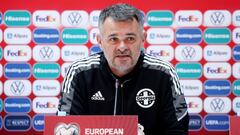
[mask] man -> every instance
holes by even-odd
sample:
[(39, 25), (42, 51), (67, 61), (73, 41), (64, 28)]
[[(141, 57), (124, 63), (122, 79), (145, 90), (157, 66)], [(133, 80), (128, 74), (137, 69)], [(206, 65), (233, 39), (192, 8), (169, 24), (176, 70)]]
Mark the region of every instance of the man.
[(147, 135), (184, 135), (188, 134), (188, 119), (187, 106), (183, 94), (181, 90), (177, 74), (171, 64), (143, 53), (141, 50), (144, 44), (146, 37), (143, 26), (144, 22), (141, 11), (127, 4), (117, 4), (106, 8), (100, 13), (99, 20), (99, 28), (100, 34), (96, 37), (103, 52), (75, 62), (70, 66), (65, 78), (63, 84), (59, 108), (59, 112), (66, 112), (67, 115), (138, 115), (139, 123), (139, 128)]

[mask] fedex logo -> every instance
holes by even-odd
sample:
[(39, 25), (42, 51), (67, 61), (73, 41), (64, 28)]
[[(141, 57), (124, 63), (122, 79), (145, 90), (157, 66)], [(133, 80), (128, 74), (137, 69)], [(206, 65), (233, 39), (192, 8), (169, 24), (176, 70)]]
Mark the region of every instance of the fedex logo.
[(48, 16), (42, 17), (38, 15), (36, 17), (36, 21), (39, 22), (52, 22), (56, 21), (56, 18), (51, 17), (53, 16)]
[(33, 101), (33, 111), (36, 113), (56, 113), (58, 104), (59, 101), (57, 97), (36, 97)]
[(13, 52), (10, 50), (8, 50), (7, 53), (8, 56), (27, 56), (27, 54), (28, 53), (24, 52), (24, 50), (20, 50)]
[(211, 79), (226, 79), (230, 77), (231, 73), (231, 67), (229, 63), (215, 63), (211, 62), (213, 63), (206, 63), (204, 66), (204, 74), (206, 78)]
[(198, 19), (200, 19), (195, 17), (191, 15), (186, 17), (180, 16), (179, 15), (178, 20), (184, 22), (193, 22), (198, 21)]
[(207, 73), (227, 73), (227, 70), (222, 67), (217, 68), (213, 68), (209, 67), (207, 69)]
[(150, 45), (146, 50), (146, 52), (150, 55), (157, 57), (158, 57), (167, 61), (171, 61), (173, 59), (174, 55), (174, 51), (172, 47), (173, 46), (163, 45)]
[(33, 15), (33, 24), (38, 27), (57, 27), (60, 23), (60, 15), (57, 11), (53, 10), (38, 10), (34, 12)]
[(43, 103), (39, 102), (36, 102), (36, 108), (52, 108), (56, 107), (56, 105), (50, 102)]
[(239, 44), (240, 42), (240, 28), (235, 28), (232, 33), (232, 38), (234, 42), (234, 43)]

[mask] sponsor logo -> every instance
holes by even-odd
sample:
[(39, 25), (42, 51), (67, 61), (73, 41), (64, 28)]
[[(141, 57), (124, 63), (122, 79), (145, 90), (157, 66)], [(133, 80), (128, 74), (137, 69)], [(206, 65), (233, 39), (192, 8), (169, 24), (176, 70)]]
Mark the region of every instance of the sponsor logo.
[(31, 103), (30, 99), (26, 98), (19, 98), (13, 97), (15, 98), (9, 98), (5, 99), (4, 104), (4, 108), (5, 112), (10, 113), (26, 113), (30, 112), (31, 108)]
[[(2, 112), (3, 106), (2, 99), (0, 99), (0, 112)], [(1, 122), (1, 118), (0, 120)], [(0, 127), (1, 127), (1, 126), (0, 125)]]
[(52, 45), (48, 46), (44, 45), (37, 45), (39, 46), (35, 46), (33, 49), (33, 56), (34, 60), (42, 62), (47, 61), (58, 61), (60, 57), (60, 50), (58, 46), (54, 46)]
[(226, 79), (230, 77), (231, 75), (231, 67), (229, 63), (206, 63), (204, 66), (204, 76), (209, 79)]
[(6, 78), (29, 78), (31, 74), (31, 68), (29, 64), (27, 63), (7, 63), (4, 67), (4, 74)]
[(89, 51), (87, 47), (83, 45), (78, 45), (70, 46), (72, 45), (68, 45), (64, 46), (61, 50), (62, 52), (61, 51), (62, 59), (65, 61), (74, 61), (78, 59), (84, 58), (88, 56), (89, 56)]
[[(1, 81), (0, 82), (0, 96), (2, 94), (3, 90), (3, 85)], [(1, 112), (1, 111), (0, 110), (0, 112)]]
[(188, 107), (188, 112), (191, 113), (200, 113), (202, 110), (203, 106), (202, 99), (198, 97), (185, 97), (186, 102)]
[(60, 23), (60, 15), (57, 11), (53, 10), (38, 10), (34, 12), (33, 15), (33, 24), (38, 27), (58, 27)]
[(143, 108), (150, 108), (155, 102), (155, 98), (156, 100), (155, 94), (151, 89), (145, 88), (143, 89), (142, 89), (139, 91), (138, 92), (136, 96), (136, 101), (139, 106)]
[(0, 115), (0, 128), (1, 130), (3, 125), (2, 121), (2, 117)]
[(39, 96), (57, 96), (60, 92), (60, 83), (56, 80), (35, 80), (33, 84), (33, 91), (34, 95)]
[(33, 118), (33, 123), (32, 121), (33, 125), (33, 129), (37, 131), (43, 131), (44, 129), (44, 122), (45, 124), (44, 119), (44, 115), (35, 115)]
[(98, 23), (99, 15), (101, 11), (99, 10), (94, 10), (90, 13), (90, 17), (89, 18), (91, 26), (96, 27), (98, 26)]
[(75, 29), (69, 28), (65, 28), (62, 33), (62, 42), (65, 44), (83, 44), (87, 43), (88, 39), (88, 31), (85, 29), (79, 29), (73, 28)]
[(1, 28), (0, 30), (0, 44), (2, 42), (3, 38), (3, 34)]
[(157, 57), (163, 59), (167, 61), (171, 61), (174, 57), (174, 51), (172, 46), (168, 46), (162, 45), (158, 46), (160, 45), (151, 45), (146, 49), (146, 53), (150, 54), (149, 55)]
[(2, 76), (3, 72), (3, 68), (1, 64), (0, 65), (0, 78)]
[(58, 103), (59, 101), (57, 97), (36, 97), (35, 99), (34, 97), (33, 104), (33, 111), (36, 113), (56, 113), (57, 111)]
[[(54, 129), (54, 135), (80, 135), (80, 128), (78, 124), (74, 123), (64, 124), (66, 123), (58, 123), (56, 127)], [(91, 133), (86, 133), (86, 132), (85, 130), (85, 134), (93, 134)], [(102, 132), (101, 133), (102, 135)]]
[(239, 79), (240, 77), (240, 63), (234, 63), (232, 67), (232, 71), (233, 69), (232, 73), (234, 77)]
[(229, 46), (221, 45), (214, 45), (210, 46), (206, 46), (204, 49), (204, 56), (205, 60), (210, 61), (226, 61), (230, 60), (231, 56), (231, 48)]
[(202, 23), (202, 13), (200, 11), (194, 10), (180, 10), (176, 12), (175, 17), (175, 21), (178, 26), (196, 27), (201, 25)]
[(98, 46), (100, 45), (93, 45), (92, 47), (91, 45), (90, 51), (90, 55), (97, 53), (102, 51), (100, 47)]
[(59, 31), (57, 29), (47, 28), (41, 29), (43, 28), (38, 28), (34, 30), (33, 33), (33, 41), (38, 44), (54, 44), (58, 43), (59, 39)]
[(64, 11), (61, 15), (61, 21), (63, 25), (63, 26), (68, 27), (86, 27), (86, 26), (88, 22), (88, 13), (86, 11), (80, 10), (68, 10)]
[(200, 46), (196, 45), (180, 45), (176, 47), (175, 52), (175, 56), (178, 61), (200, 61), (202, 58), (202, 48)]
[(31, 125), (31, 120), (29, 116), (27, 115), (7, 115), (4, 119), (4, 126), (6, 130), (11, 131), (28, 131), (30, 129)]
[(97, 100), (104, 101), (105, 99), (102, 95), (100, 91), (97, 91), (93, 96), (92, 94), (91, 100)]
[(172, 29), (168, 28), (149, 28), (147, 31), (147, 42), (150, 44), (171, 44), (174, 40), (174, 33)]
[(33, 70), (33, 76), (38, 79), (44, 79), (42, 78), (50, 79), (54, 79), (59, 77), (60, 73), (60, 66), (56, 63), (46, 63), (48, 64), (40, 63), (36, 63), (35, 65), (34, 63)]
[(8, 61), (29, 61), (31, 58), (31, 48), (28, 46), (22, 45), (20, 46), (6, 46), (4, 49), (4, 58)]
[(233, 23), (233, 25), (236, 26), (240, 26), (240, 10), (237, 10), (233, 12), (233, 17), (232, 15), (233, 19), (232, 17)]
[(176, 70), (179, 77), (180, 78), (200, 78), (202, 75), (202, 68), (201, 64), (197, 63), (178, 63), (176, 66)]
[(2, 16), (2, 13), (0, 11), (0, 26), (2, 23), (2, 18), (3, 20)]
[(231, 22), (231, 13), (229, 11), (225, 10), (209, 10), (205, 12), (204, 15), (204, 25), (207, 26), (214, 26), (212, 27), (221, 26), (229, 26)]
[(236, 113), (240, 112), (240, 97), (235, 97), (233, 100), (233, 111)]
[(239, 44), (240, 44), (240, 28), (235, 28), (232, 32), (232, 38), (234, 42), (234, 43)]
[(231, 33), (229, 29), (225, 28), (207, 28), (204, 33), (204, 41), (208, 44), (226, 44), (230, 42), (231, 38)]
[(31, 93), (31, 84), (29, 80), (6, 80), (4, 84), (4, 91), (5, 95), (10, 96), (29, 96)]
[(198, 28), (179, 28), (181, 29), (177, 29), (176, 32), (176, 42), (179, 44), (197, 44), (201, 42), (202, 40), (202, 31)]
[(99, 33), (99, 29), (98, 28), (95, 28), (91, 29), (89, 34), (90, 38), (90, 42), (93, 44), (98, 44), (97, 40), (97, 36)]
[(30, 43), (31, 39), (31, 33), (30, 29), (26, 28), (6, 28), (4, 32), (4, 41), (8, 44), (26, 44)]
[(204, 126), (206, 130), (211, 131), (228, 131), (229, 129), (229, 119), (228, 115), (206, 115), (204, 119)]
[(4, 16), (5, 16), (4, 19), (5, 24), (8, 26), (29, 26), (31, 22), (31, 16), (29, 12), (28, 11), (18, 10), (10, 10), (12, 11), (7, 11)]
[(63, 63), (61, 67), (61, 73), (62, 77), (66, 77), (65, 76), (69, 68), (69, 66), (73, 63)]
[(240, 96), (240, 80), (235, 80), (233, 83), (233, 94), (237, 96)]
[(232, 50), (233, 59), (236, 61), (240, 61), (240, 46), (239, 45), (235, 45)]
[(229, 98), (225, 97), (207, 97), (206, 99), (205, 97), (204, 104), (204, 108), (205, 112), (210, 113), (229, 113), (231, 109), (231, 100)]
[(146, 18), (147, 18), (147, 22), (148, 26), (156, 27), (159, 26), (171, 26), (173, 23), (173, 13), (170, 11), (149, 11)]
[(196, 131), (200, 130), (202, 127), (202, 119), (200, 115), (190, 115), (189, 118), (189, 130)]
[(230, 94), (231, 90), (231, 85), (229, 81), (227, 80), (207, 80), (206, 82), (205, 80), (204, 87), (204, 91), (206, 95), (211, 96), (228, 96)]
[(197, 96), (201, 95), (203, 90), (202, 83), (200, 80), (180, 80), (181, 87), (184, 92), (184, 95), (187, 96)]

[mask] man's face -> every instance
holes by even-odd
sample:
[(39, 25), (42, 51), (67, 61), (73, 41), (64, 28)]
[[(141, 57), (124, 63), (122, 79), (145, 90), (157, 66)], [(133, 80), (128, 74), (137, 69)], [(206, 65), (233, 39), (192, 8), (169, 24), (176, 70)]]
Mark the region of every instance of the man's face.
[(133, 69), (137, 62), (140, 55), (141, 47), (142, 49), (145, 39), (145, 35), (143, 31), (140, 27), (138, 23), (135, 19), (132, 21), (115, 21), (111, 18), (110, 17), (105, 20), (101, 27), (100, 36), (98, 36), (98, 41), (100, 45), (100, 46), (104, 53), (110, 67), (113, 73), (118, 76), (122, 76), (128, 73)]

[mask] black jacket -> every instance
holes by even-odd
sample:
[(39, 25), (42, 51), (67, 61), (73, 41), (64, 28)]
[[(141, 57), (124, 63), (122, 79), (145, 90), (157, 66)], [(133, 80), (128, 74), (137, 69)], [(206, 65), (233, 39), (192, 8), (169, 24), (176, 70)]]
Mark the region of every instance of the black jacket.
[(188, 123), (189, 119), (187, 111), (187, 106), (182, 92), (180, 86), (177, 74), (171, 64), (167, 62), (150, 56), (145, 54), (141, 53), (137, 64), (132, 72), (120, 78), (113, 75), (102, 52), (86, 58), (75, 62), (70, 66), (63, 83), (60, 102), (58, 107), (59, 111), (64, 111), (69, 115), (138, 115), (139, 122), (144, 128), (145, 135), (184, 135), (188, 134)]

